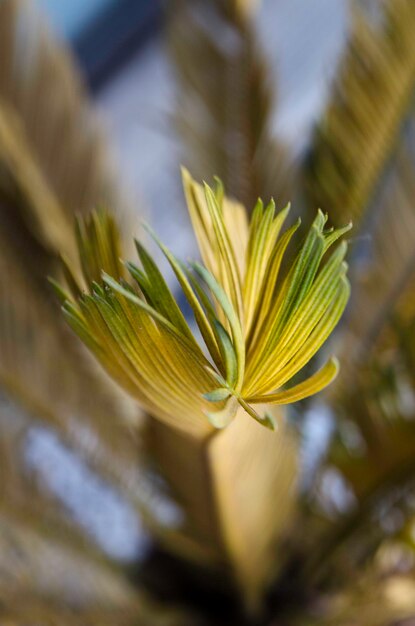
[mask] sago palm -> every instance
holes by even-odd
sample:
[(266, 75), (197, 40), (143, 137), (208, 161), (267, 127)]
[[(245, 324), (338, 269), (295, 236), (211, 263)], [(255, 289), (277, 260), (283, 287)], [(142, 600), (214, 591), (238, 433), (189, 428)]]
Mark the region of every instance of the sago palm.
[[(411, 0), (386, 0), (377, 7), (377, 21), (355, 6), (350, 34), (329, 101), (303, 160), (295, 161), (272, 132), (273, 99), (267, 66), (257, 38), (254, 1), (176, 1), (168, 14), (168, 38), (178, 80), (176, 128), (183, 142), (183, 161), (199, 181), (218, 175), (212, 186), (198, 182), (183, 168), (184, 199), (202, 259), (183, 263), (179, 251), (168, 249), (149, 226), (140, 227), (121, 191), (102, 138), (70, 61), (24, 0), (4, 0), (0, 5), (0, 293), (0, 382), (5, 394), (0, 416), (0, 527), (0, 615), (4, 623), (190, 625), (226, 624), (359, 625), (387, 626), (415, 616), (413, 560), (414, 412), (413, 208), (412, 99), (415, 76), (411, 30), (415, 17)], [(158, 547), (148, 559), (127, 564), (112, 556), (68, 512), (64, 493), (57, 498), (28, 463), (28, 445), (41, 424), (129, 506)], [(177, 288), (162, 274), (147, 245), (150, 240), (168, 261)], [(350, 293), (346, 263), (347, 235), (352, 237), (350, 249), (352, 298), (334, 341), (329, 340), (345, 309)], [(314, 424), (329, 414), (319, 440), (307, 440)]]

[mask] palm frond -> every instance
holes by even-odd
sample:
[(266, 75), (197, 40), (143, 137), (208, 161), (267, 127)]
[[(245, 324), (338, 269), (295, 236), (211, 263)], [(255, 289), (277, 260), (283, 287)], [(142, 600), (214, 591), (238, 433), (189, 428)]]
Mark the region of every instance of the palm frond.
[(44, 420), (54, 428), (58, 428), (71, 443), (94, 465), (106, 475), (110, 474), (117, 484), (131, 485), (131, 492), (138, 480), (137, 471), (138, 440), (132, 436), (131, 429), (136, 429), (140, 421), (139, 413), (127, 398), (117, 390), (110, 380), (104, 378), (64, 326), (57, 326), (54, 313), (28, 278), (15, 266), (14, 255), (10, 255), (7, 243), (2, 239), (2, 257), (0, 263), (0, 288), (2, 303), (0, 314), (0, 344), (1, 348), (0, 379), (3, 388), (36, 419)]
[(51, 528), (49, 533), (47, 527), (40, 528), (33, 525), (30, 519), (26, 520), (16, 515), (2, 512), (0, 516), (2, 558), (0, 564), (1, 577), (0, 586), (0, 599), (10, 606), (13, 598), (15, 602), (25, 596), (37, 595), (74, 606), (87, 606), (90, 602), (122, 610), (124, 606), (135, 605), (134, 593), (116, 568), (106, 565), (104, 561), (93, 560), (81, 550), (76, 550), (73, 544), (64, 545), (59, 538), (56, 542)]
[(103, 141), (76, 72), (65, 50), (52, 39), (33, 6), (23, 0), (6, 0), (0, 4), (0, 56), (2, 68), (0, 79), (0, 212), (2, 255), (0, 263), (0, 287), (2, 303), (0, 314), (0, 375), (2, 387), (36, 419), (43, 419), (56, 428), (96, 467), (139, 500), (137, 456), (137, 437), (131, 436), (141, 419), (128, 398), (97, 370), (95, 365), (56, 315), (56, 304), (46, 280), (48, 274), (57, 278), (60, 274), (60, 255), (75, 268), (75, 276), (79, 279), (73, 222), (75, 213), (88, 210), (98, 202), (110, 198), (117, 207), (123, 205), (106, 158)]
[[(406, 136), (402, 137), (398, 157), (383, 187), (377, 217), (374, 221), (372, 240), (366, 257), (357, 261), (354, 273), (354, 300), (343, 333), (343, 357), (348, 354), (341, 383), (334, 391), (334, 402), (341, 414), (355, 421), (365, 442), (366, 453), (360, 461), (366, 464), (364, 474), (369, 481), (379, 476), (385, 468), (390, 469), (409, 458), (414, 448), (415, 440), (411, 425), (411, 418), (415, 413), (411, 390), (415, 382), (413, 374), (414, 355), (413, 334), (415, 311), (413, 294), (415, 274), (415, 258), (413, 248), (413, 240), (415, 233), (414, 187), (411, 142), (413, 122), (408, 126)], [(357, 476), (359, 465), (358, 459), (353, 463), (346, 453), (345, 463)]]
[(121, 208), (123, 203), (114, 167), (110, 165), (102, 131), (89, 104), (79, 75), (68, 53), (61, 44), (55, 41), (45, 24), (44, 18), (32, 3), (22, 0), (6, 0), (0, 4), (0, 55), (2, 70), (0, 78), (0, 97), (20, 120), (31, 151), (42, 172), (44, 178), (64, 209), (70, 216), (77, 212), (88, 211), (99, 202)]
[(2, 557), (0, 563), (0, 617), (3, 623), (22, 625), (30, 622), (53, 626), (84, 624), (109, 626), (115, 623), (127, 626), (153, 624), (157, 626), (183, 626), (194, 623), (190, 615), (174, 607), (166, 608), (155, 601), (143, 590), (129, 583), (124, 572), (102, 561), (92, 559), (88, 551), (77, 550), (71, 542), (66, 545), (54, 536), (52, 528), (34, 526), (31, 520), (0, 510), (0, 544)]
[[(411, 332), (415, 313), (413, 304), (415, 212), (414, 208), (413, 109), (411, 103), (415, 77), (415, 52), (411, 30), (415, 17), (414, 6), (406, 1), (386, 2), (382, 5), (383, 21), (377, 27), (370, 26), (360, 15), (345, 60), (339, 90), (321, 132), (322, 141), (315, 144), (315, 169), (310, 171), (310, 181), (325, 194), (326, 201), (338, 199), (338, 220), (344, 211), (354, 211), (358, 221), (364, 218), (364, 211), (371, 206), (376, 208), (366, 220), (366, 226), (371, 228), (370, 240), (356, 241), (355, 262), (352, 271), (353, 299), (343, 332), (340, 351), (345, 366), (342, 379), (334, 391), (333, 404), (341, 420), (339, 431), (347, 432), (347, 424), (353, 423), (361, 448), (359, 453), (348, 449), (347, 435), (341, 435), (334, 441), (329, 461), (340, 469), (359, 499), (365, 497), (372, 487), (406, 464), (413, 453), (415, 439), (409, 417), (415, 413), (410, 390), (413, 383), (411, 364)], [(329, 169), (323, 172), (323, 161)]]
[(170, 44), (179, 82), (175, 121), (184, 145), (183, 162), (191, 168), (197, 178), (210, 178), (216, 173), (224, 182), (229, 196), (238, 200), (248, 207), (252, 207), (258, 197), (275, 197), (279, 204), (285, 204), (291, 195), (292, 165), (288, 150), (273, 134), (272, 125), (274, 101), (268, 68), (261, 51), (252, 21), (254, 2), (191, 2), (180, 0), (172, 6), (170, 23)]
[(73, 260), (74, 241), (72, 225), (74, 214), (88, 211), (99, 204), (117, 206), (119, 225), (131, 231), (131, 221), (127, 215), (126, 204), (116, 179), (116, 169), (109, 159), (102, 131), (89, 104), (78, 74), (67, 51), (51, 35), (45, 25), (44, 19), (30, 2), (23, 0), (5, 0), (0, 7), (0, 56), (2, 71), (0, 79), (1, 132), (1, 224), (17, 248), (16, 263), (21, 260), (22, 250), (29, 256), (22, 263), (32, 262), (39, 268), (39, 275), (53, 274), (55, 257), (62, 255)]
[[(317, 485), (324, 485), (325, 477), (331, 475), (340, 484), (345, 512), (340, 510), (335, 514), (330, 506), (319, 509), (320, 521), (330, 537), (328, 548), (323, 535), (320, 557), (328, 561), (331, 548), (335, 553), (343, 546), (343, 552), (351, 555), (362, 554), (367, 558), (372, 552), (373, 544), (384, 540), (389, 533), (388, 524), (399, 527), (406, 518), (399, 504), (391, 507), (388, 503), (402, 497), (407, 503), (411, 502), (415, 473), (415, 431), (414, 427), (415, 401), (413, 391), (415, 383), (414, 308), (414, 264), (411, 236), (413, 232), (413, 209), (408, 198), (392, 194), (390, 204), (386, 203), (385, 210), (391, 219), (375, 226), (373, 258), (368, 265), (367, 276), (358, 281), (356, 302), (343, 336), (343, 359), (347, 354), (347, 364), (342, 378), (331, 395), (331, 407), (336, 417), (335, 432), (317, 478)], [(348, 539), (361, 529), (360, 551), (349, 547)], [(403, 221), (391, 217), (396, 207), (400, 210)], [(382, 515), (388, 507), (392, 509), (389, 521), (382, 519)], [(353, 574), (356, 561), (344, 570)], [(400, 204), (393, 202), (398, 196)]]
[[(344, 258), (347, 247), (344, 241), (327, 259), (326, 252), (349, 228), (324, 230), (327, 218), (319, 212), (287, 275), (282, 278), (280, 268), (284, 253), (295, 227), (279, 239), (280, 231), (288, 212), (288, 208), (276, 214), (273, 201), (266, 208), (258, 201), (246, 233), (245, 268), (240, 272), (230, 230), (226, 227), (225, 213), (233, 209), (223, 198), (223, 187), (219, 184), (215, 190), (205, 185), (205, 191), (184, 171), (184, 182), (189, 208), (206, 266), (196, 263), (187, 268), (153, 235), (167, 258), (193, 311), (210, 359), (203, 353), (154, 262), (141, 244), (136, 243), (142, 269), (128, 262), (127, 268), (138, 289), (131, 287), (117, 275), (111, 276), (103, 271), (103, 283), (90, 282), (90, 293), (84, 295), (70, 280), (71, 294), (58, 289), (67, 321), (109, 373), (151, 413), (166, 423), (203, 437), (209, 432), (208, 419), (217, 429), (227, 426), (235, 415), (239, 403), (251, 417), (273, 429), (272, 419), (258, 416), (251, 404), (288, 404), (316, 393), (332, 381), (337, 373), (337, 362), (332, 359), (317, 373), (287, 390), (280, 389), (298, 373), (318, 350), (335, 327), (345, 307), (349, 294)], [(100, 240), (91, 237), (87, 242), (89, 255), (85, 254), (85, 237), (81, 242), (80, 252), (86, 281), (94, 273)], [(108, 223), (105, 242), (112, 238)], [(104, 256), (114, 258), (109, 246)], [(92, 216), (97, 224), (102, 223), (97, 216)]]
[(415, 82), (415, 45), (413, 35), (415, 20), (415, 6), (410, 0), (390, 0), (382, 5), (382, 19), (379, 24), (374, 25), (356, 9), (348, 48), (342, 60), (330, 100), (322, 120), (316, 129), (306, 168), (306, 187), (308, 191), (310, 207), (320, 206), (324, 210), (329, 210), (335, 223), (341, 223), (351, 218), (356, 224), (362, 220), (368, 207), (374, 203), (379, 183), (394, 154), (400, 132), (407, 118), (412, 115), (412, 101)]
[(40, 287), (46, 288), (45, 273), (57, 271), (57, 262), (60, 254), (75, 260), (75, 242), (71, 220), (50, 188), (30, 148), (21, 123), (15, 112), (0, 99), (0, 222), (2, 230), (2, 236), (8, 239), (10, 249), (16, 249), (16, 263), (31, 265), (36, 272), (35, 276)]
[[(398, 302), (407, 302), (407, 307), (412, 308), (413, 278), (415, 270), (415, 257), (413, 247), (413, 240), (415, 235), (414, 176), (414, 162), (410, 144), (414, 127), (413, 122), (407, 127), (407, 136), (401, 138), (399, 152), (387, 179), (383, 184), (373, 225), (370, 242), (365, 242), (360, 246), (361, 258), (357, 258), (352, 274), (354, 287), (354, 301), (347, 318), (344, 343), (348, 356), (347, 370), (351, 376), (361, 362), (366, 360), (383, 329), (389, 325), (393, 319)], [(348, 377), (343, 378), (345, 385)]]

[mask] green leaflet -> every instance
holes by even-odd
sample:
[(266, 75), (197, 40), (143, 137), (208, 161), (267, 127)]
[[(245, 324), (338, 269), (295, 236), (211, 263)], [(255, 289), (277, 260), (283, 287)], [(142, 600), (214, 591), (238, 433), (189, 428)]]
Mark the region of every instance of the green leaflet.
[(238, 408), (238, 402), (234, 397), (230, 397), (225, 406), (222, 410), (214, 411), (206, 411), (206, 415), (210, 422), (215, 428), (220, 429), (224, 428), (229, 425), (236, 415)]
[(197, 298), (185, 273), (180, 264), (171, 252), (160, 241), (151, 229), (147, 227), (148, 230), (165, 255), (171, 266), (190, 305), (193, 311), (197, 323), (203, 338), (212, 357), (215, 361), (220, 358), (215, 336), (204, 311)]
[(237, 362), (237, 375), (235, 387), (238, 390), (242, 387), (245, 363), (245, 347), (240, 322), (232, 305), (223, 289), (210, 273), (200, 264), (194, 262), (193, 266), (195, 270), (205, 282), (220, 305), (229, 323)]
[(216, 238), (216, 243), (222, 263), (222, 281), (223, 287), (227, 289), (230, 301), (237, 312), (241, 317), (243, 309), (242, 307), (241, 282), (238, 273), (238, 269), (234, 252), (230, 242), (230, 238), (224, 223), (223, 215), (218, 206), (214, 192), (205, 184), (204, 188), (207, 207), (211, 218)]
[(229, 389), (225, 388), (218, 388), (210, 392), (209, 392), (203, 395), (208, 401), (212, 402), (216, 402), (228, 399), (231, 394), (230, 393)]
[(152, 305), (186, 336), (191, 337), (191, 333), (182, 313), (170, 291), (162, 275), (152, 258), (140, 243), (136, 240), (136, 246), (145, 274), (147, 281), (147, 288), (152, 301)]
[(281, 264), (284, 254), (292, 237), (300, 225), (301, 221), (299, 220), (291, 228), (287, 230), (275, 246), (269, 261), (258, 302), (251, 329), (253, 332), (247, 336), (247, 343), (249, 348), (255, 345), (256, 341), (261, 334), (261, 330), (264, 322), (269, 315), (278, 278)]
[(238, 362), (234, 347), (228, 333), (219, 321), (215, 319), (214, 324), (220, 344), (221, 353), (225, 364), (226, 380), (230, 388), (234, 388), (237, 382), (238, 372)]

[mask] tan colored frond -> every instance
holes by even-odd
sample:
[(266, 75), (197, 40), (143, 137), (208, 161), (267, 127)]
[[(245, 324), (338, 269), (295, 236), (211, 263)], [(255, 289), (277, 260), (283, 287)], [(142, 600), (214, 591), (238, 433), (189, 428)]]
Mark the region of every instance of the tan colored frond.
[(34, 527), (31, 522), (14, 514), (0, 512), (0, 544), (1, 548), (0, 573), (0, 595), (1, 603), (12, 604), (12, 599), (23, 598), (36, 593), (52, 601), (87, 607), (91, 603), (98, 604), (120, 610), (125, 606), (134, 606), (135, 601), (133, 591), (125, 582), (118, 569), (101, 562), (92, 560), (81, 550), (76, 550), (70, 542), (66, 545), (54, 537), (53, 529)]
[[(233, 560), (237, 565), (237, 576), (249, 602), (256, 603), (262, 590), (274, 581), (283, 560), (283, 541), (297, 508), (298, 444), (294, 434), (288, 426), (282, 425), (280, 431), (272, 435), (257, 425), (250, 428), (248, 415), (241, 415), (239, 421), (235, 421), (212, 442), (210, 452), (214, 474), (214, 484), (223, 533)], [(278, 512), (276, 511), (273, 493), (278, 497)]]
[(413, 94), (415, 86), (415, 40), (413, 36), (415, 25), (415, 4), (410, 0), (389, 0), (382, 6), (382, 18), (378, 24), (372, 24), (356, 8), (349, 44), (340, 65), (338, 76), (335, 80), (332, 95), (322, 120), (316, 129), (305, 172), (310, 208), (317, 206), (330, 213), (337, 224), (352, 219), (356, 224), (362, 220), (368, 208), (375, 200), (375, 196), (379, 183), (393, 155), (400, 132), (407, 117), (411, 114)]
[(305, 623), (309, 626), (360, 626), (392, 626), (396, 624), (411, 624), (415, 613), (415, 582), (411, 573), (397, 573), (383, 575), (371, 571), (358, 574), (354, 582), (333, 594), (323, 596), (324, 610), (318, 619), (311, 619)]
[(16, 249), (16, 263), (29, 263), (41, 286), (46, 287), (45, 274), (49, 272), (56, 273), (56, 262), (61, 254), (75, 262), (75, 239), (73, 235), (73, 218), (69, 217), (46, 181), (27, 140), (21, 120), (10, 106), (0, 99), (0, 222), (3, 236), (8, 239), (10, 249)]
[(379, 194), (376, 219), (373, 226), (370, 238), (363, 242), (361, 248), (367, 248), (362, 258), (357, 258), (355, 267), (352, 273), (354, 287), (353, 294), (353, 305), (350, 309), (344, 333), (344, 353), (347, 357), (343, 382), (346, 386), (350, 380), (348, 375), (356, 377), (360, 363), (364, 363), (379, 350), (378, 339), (394, 322), (398, 309), (405, 308), (407, 323), (415, 314), (413, 280), (415, 273), (415, 254), (414, 250), (415, 228), (415, 187), (414, 170), (408, 141), (402, 139), (394, 165)]
[(62, 505), (28, 469), (26, 454), (28, 441), (30, 437), (30, 430), (35, 424), (34, 420), (29, 419), (12, 403), (3, 398), (0, 413), (0, 467), (1, 475), (0, 498), (0, 510), (1, 514), (11, 515), (23, 520), (34, 530), (41, 532), (48, 532), (64, 545), (79, 550), (95, 559), (103, 559), (99, 554), (99, 550), (95, 549)]
[(79, 280), (73, 225), (75, 212), (90, 210), (97, 202), (110, 200), (116, 209), (122, 205), (111, 167), (107, 163), (104, 143), (76, 71), (67, 53), (50, 35), (34, 6), (24, 0), (6, 0), (0, 4), (0, 235), (2, 251), (0, 262), (0, 288), (2, 304), (0, 312), (0, 375), (2, 387), (36, 419), (43, 419), (59, 429), (75, 448), (79, 447), (88, 461), (138, 499), (137, 439), (129, 431), (138, 424), (138, 413), (123, 393), (103, 376), (56, 315), (57, 304), (47, 283), (47, 275), (60, 276), (59, 255), (63, 256)]
[(1, 112), (0, 155), (0, 215), (2, 228), (16, 250), (16, 262), (31, 265), (42, 279), (47, 274), (55, 274), (54, 261), (60, 254), (73, 264), (74, 239), (72, 226), (75, 214), (88, 212), (98, 205), (111, 206), (117, 211), (118, 221), (131, 235), (131, 221), (126, 212), (126, 204), (116, 179), (116, 168), (109, 160), (103, 135), (69, 54), (52, 36), (47, 28), (43, 17), (28, 0), (6, 0), (0, 4), (0, 108)]
[(179, 0), (173, 4), (170, 16), (170, 44), (178, 79), (178, 91), (175, 120), (184, 145), (183, 160), (197, 178), (206, 180), (217, 174), (222, 179), (230, 197), (239, 200), (247, 207), (252, 207), (258, 197), (268, 198), (273, 196), (279, 205), (284, 205), (290, 199), (292, 178), (291, 163), (287, 148), (274, 136), (271, 121), (274, 106), (270, 70), (262, 55), (250, 15), (252, 2), (194, 2)]
[[(149, 450), (182, 503), (189, 517), (189, 525), (185, 530), (199, 547), (199, 551), (186, 552), (187, 558), (215, 566), (232, 565), (232, 575), (244, 594), (244, 603), (257, 608), (264, 590), (274, 579), (284, 559), (283, 539), (297, 507), (298, 442), (292, 430), (283, 424), (283, 414), (281, 410), (274, 411), (274, 417), (282, 424), (279, 432), (271, 432), (259, 425), (241, 410), (230, 426), (204, 442), (198, 444), (193, 440), (155, 420), (151, 420), (149, 426), (151, 437)], [(279, 504), (276, 510), (275, 497)]]
[(127, 606), (121, 609), (113, 609), (103, 608), (99, 603), (82, 610), (63, 606), (59, 603), (53, 604), (39, 597), (25, 597), (24, 607), (19, 599), (19, 594), (15, 597), (9, 598), (6, 607), (0, 609), (0, 617), (4, 626), (26, 626), (34, 620), (43, 626), (95, 626), (143, 626), (192, 626), (195, 622), (192, 616), (185, 614), (183, 610), (167, 608), (152, 601), (143, 595), (137, 607), (131, 607)]
[(0, 502), (0, 620), (2, 624), (22, 625), (35, 622), (47, 626), (77, 626), (81, 623), (86, 626), (111, 626), (115, 624), (122, 626), (183, 626), (194, 623), (186, 613), (171, 606), (167, 608), (152, 599), (145, 590), (129, 584), (125, 571), (92, 554), (90, 548), (84, 549), (75, 543), (70, 533), (62, 538), (62, 533), (57, 534), (54, 527), (45, 523), (34, 522), (34, 519), (7, 509)]
[(28, 141), (31, 151), (40, 167), (45, 179), (68, 215), (88, 211), (99, 202), (120, 208), (121, 194), (115, 179), (114, 168), (109, 164), (102, 132), (88, 103), (82, 81), (66, 49), (53, 38), (34, 4), (25, 0), (4, 0), (0, 5), (0, 99), (6, 102), (19, 118)]
[(65, 327), (56, 323), (56, 316), (30, 281), (14, 264), (14, 256), (10, 255), (7, 243), (2, 238), (2, 256), (0, 262), (0, 290), (2, 305), (0, 312), (0, 379), (2, 387), (22, 406), (37, 419), (45, 420), (52, 426), (61, 430), (69, 441), (85, 455), (87, 459), (101, 471), (126, 488), (129, 484), (133, 493), (137, 479), (137, 440), (131, 436), (131, 428), (136, 429), (139, 422), (139, 414), (126, 396), (116, 389), (110, 380), (105, 379)]

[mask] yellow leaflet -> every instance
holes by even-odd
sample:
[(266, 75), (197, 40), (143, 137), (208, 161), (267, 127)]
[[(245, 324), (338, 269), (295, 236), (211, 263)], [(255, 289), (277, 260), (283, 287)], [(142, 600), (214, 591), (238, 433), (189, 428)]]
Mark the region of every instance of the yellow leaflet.
[(268, 394), (256, 397), (247, 401), (259, 402), (273, 404), (286, 404), (299, 401), (317, 393), (333, 381), (338, 373), (339, 367), (337, 359), (333, 358), (327, 362), (325, 366), (312, 376), (301, 383), (287, 390), (272, 394)]

